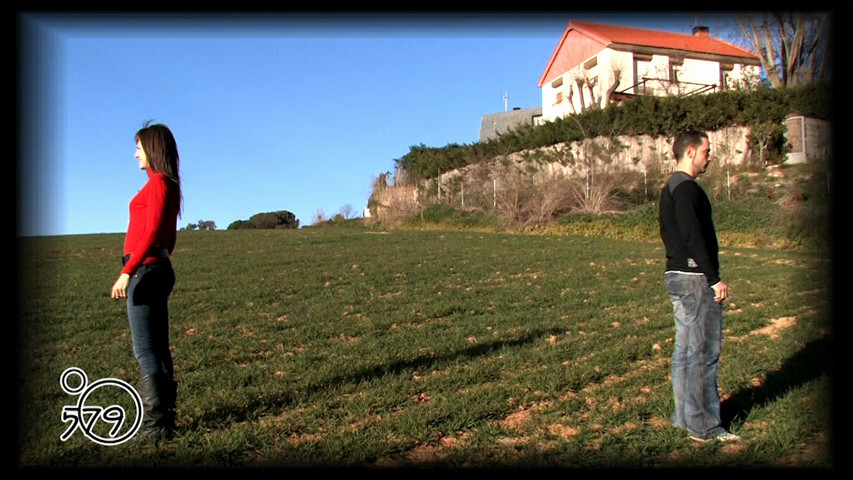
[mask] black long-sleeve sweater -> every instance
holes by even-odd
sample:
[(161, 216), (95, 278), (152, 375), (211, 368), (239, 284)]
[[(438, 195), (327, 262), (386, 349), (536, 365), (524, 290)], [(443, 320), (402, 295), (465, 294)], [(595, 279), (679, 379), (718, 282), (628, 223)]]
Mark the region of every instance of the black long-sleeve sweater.
[(674, 173), (661, 191), (659, 209), (660, 234), (666, 250), (666, 271), (676, 271), (704, 274), (710, 287), (720, 282), (718, 250), (718, 243), (712, 216), (711, 204), (703, 189), (687, 174), (679, 171)]

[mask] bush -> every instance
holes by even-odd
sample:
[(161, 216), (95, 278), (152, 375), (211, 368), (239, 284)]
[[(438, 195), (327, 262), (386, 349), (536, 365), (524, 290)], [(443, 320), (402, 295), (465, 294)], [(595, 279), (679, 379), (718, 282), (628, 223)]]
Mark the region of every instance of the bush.
[(495, 230), (500, 228), (501, 224), (500, 218), (494, 215), (478, 210), (466, 210), (456, 209), (451, 206), (444, 204), (433, 204), (422, 210), (422, 214), (410, 218), (405, 224), (412, 227), (431, 225), (437, 225), (454, 228), (479, 229)]
[[(831, 200), (826, 162), (817, 161), (810, 164), (774, 168), (768, 171), (782, 171), (785, 175), (771, 175), (746, 171), (741, 173), (736, 183), (742, 190), (731, 200), (720, 199), (712, 200), (714, 221), (721, 246), (793, 249), (826, 252), (832, 248)], [(660, 241), (658, 230), (658, 206), (656, 202), (629, 208), (624, 213), (610, 213), (598, 215), (590, 213), (572, 213), (564, 216), (552, 225), (544, 229), (546, 233), (654, 241)]]
[[(689, 97), (664, 97), (642, 96), (630, 101), (601, 110), (593, 110), (569, 117), (556, 119), (537, 126), (525, 125), (486, 142), (470, 144), (452, 144), (439, 148), (422, 145), (412, 146), (408, 153), (395, 161), (398, 168), (405, 172), (412, 181), (434, 178), (441, 173), (485, 160), (514, 153), (581, 139), (604, 132), (611, 136), (622, 135), (660, 135), (671, 136), (682, 129), (691, 128), (708, 131), (736, 125), (755, 126), (770, 122), (780, 127), (766, 138), (772, 159), (784, 154), (780, 139), (783, 119), (788, 115), (794, 113), (827, 120), (831, 118), (831, 89), (826, 85), (810, 85), (801, 87), (779, 89), (761, 88), (751, 91), (727, 91)], [(582, 131), (579, 125), (587, 125), (588, 132)]]
[(253, 215), (248, 221), (240, 220), (233, 222), (228, 226), (228, 230), (239, 229), (271, 229), (282, 228), (295, 229), (299, 227), (299, 221), (292, 212), (283, 210), (281, 211), (261, 213)]
[(771, 229), (773, 225), (773, 219), (777, 206), (773, 200), (766, 197), (757, 196), (737, 201), (718, 201), (713, 206), (713, 211), (715, 227), (719, 230), (746, 232)]

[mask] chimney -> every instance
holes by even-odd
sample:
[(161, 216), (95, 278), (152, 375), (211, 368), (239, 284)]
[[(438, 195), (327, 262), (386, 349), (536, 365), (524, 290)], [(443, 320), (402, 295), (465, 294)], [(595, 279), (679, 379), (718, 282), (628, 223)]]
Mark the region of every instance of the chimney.
[(709, 37), (709, 27), (705, 26), (700, 26), (698, 25), (693, 27), (692, 32), (693, 36), (702, 37)]

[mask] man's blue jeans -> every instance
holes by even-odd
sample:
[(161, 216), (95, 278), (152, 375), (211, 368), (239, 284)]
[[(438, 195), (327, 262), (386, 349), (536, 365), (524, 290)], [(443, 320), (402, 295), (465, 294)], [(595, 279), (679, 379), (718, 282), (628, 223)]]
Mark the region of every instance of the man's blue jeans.
[(134, 353), (139, 363), (140, 372), (143, 377), (151, 374), (166, 373), (170, 379), (173, 375), (173, 364), (169, 344), (169, 329), (168, 298), (173, 288), (175, 281), (174, 271), (170, 262), (158, 262), (147, 265), (142, 265), (130, 279), (127, 291), (127, 308)]
[(705, 276), (676, 272), (665, 272), (665, 283), (673, 305), (676, 332), (671, 367), (674, 402), (675, 409), (671, 417), (674, 426), (686, 429), (690, 434), (700, 437), (712, 437), (725, 431), (721, 425), (719, 394), (717, 388), (717, 371), (721, 348), (722, 324), (722, 304), (715, 302), (713, 289), (709, 286)]

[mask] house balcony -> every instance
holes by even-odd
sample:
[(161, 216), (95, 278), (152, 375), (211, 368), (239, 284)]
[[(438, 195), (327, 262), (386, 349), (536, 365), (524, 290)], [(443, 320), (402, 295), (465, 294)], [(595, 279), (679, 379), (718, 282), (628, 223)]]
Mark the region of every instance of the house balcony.
[(618, 102), (631, 99), (637, 96), (668, 96), (687, 97), (700, 94), (716, 92), (720, 87), (715, 84), (705, 84), (658, 78), (643, 77), (641, 81), (623, 90), (614, 92), (611, 99)]

